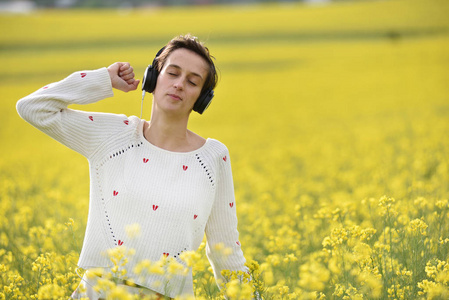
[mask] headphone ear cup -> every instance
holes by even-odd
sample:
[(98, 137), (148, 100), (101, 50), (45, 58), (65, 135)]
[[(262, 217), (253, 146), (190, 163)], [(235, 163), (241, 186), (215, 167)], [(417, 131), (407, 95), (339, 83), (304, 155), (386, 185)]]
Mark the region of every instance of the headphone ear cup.
[(154, 90), (156, 86), (157, 80), (157, 78), (159, 74), (158, 70), (153, 65), (149, 65), (145, 71), (142, 84), (142, 90), (144, 90), (147, 92), (152, 93)]
[(212, 99), (214, 96), (214, 91), (212, 90), (207, 90), (200, 94), (199, 98), (197, 100), (194, 105), (193, 110), (201, 114), (207, 109), (210, 104)]
[(145, 71), (144, 76), (142, 82), (142, 90), (144, 90), (147, 92), (152, 93), (156, 87), (157, 79), (159, 72), (157, 68), (157, 60), (159, 56), (163, 51), (165, 48), (165, 46), (159, 50), (154, 59), (151, 65), (149, 65)]

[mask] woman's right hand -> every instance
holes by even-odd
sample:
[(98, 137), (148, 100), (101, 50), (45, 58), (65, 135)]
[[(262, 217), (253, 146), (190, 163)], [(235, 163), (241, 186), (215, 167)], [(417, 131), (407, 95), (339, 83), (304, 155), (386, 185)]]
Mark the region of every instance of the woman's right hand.
[(126, 92), (133, 91), (131, 90), (136, 90), (140, 81), (134, 78), (135, 75), (132, 67), (129, 63), (125, 62), (116, 62), (108, 67), (108, 71), (110, 76), (112, 87), (119, 90)]

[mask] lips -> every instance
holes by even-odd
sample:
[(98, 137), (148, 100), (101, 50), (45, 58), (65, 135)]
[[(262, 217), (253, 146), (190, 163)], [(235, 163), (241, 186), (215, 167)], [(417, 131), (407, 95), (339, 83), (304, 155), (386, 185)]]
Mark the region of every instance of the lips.
[(168, 94), (169, 97), (175, 100), (183, 101), (181, 100), (183, 99), (179, 96), (175, 94)]

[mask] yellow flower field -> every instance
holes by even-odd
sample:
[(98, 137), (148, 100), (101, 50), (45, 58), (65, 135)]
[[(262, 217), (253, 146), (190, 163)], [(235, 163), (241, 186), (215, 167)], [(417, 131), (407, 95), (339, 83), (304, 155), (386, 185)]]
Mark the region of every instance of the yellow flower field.
[[(182, 260), (193, 267), (197, 299), (249, 299), (254, 291), (263, 299), (449, 299), (449, 72), (449, 2), (444, 0), (388, 0), (372, 1), (337, 2), (329, 5), (282, 4), (163, 8), (124, 10), (45, 10), (26, 15), (0, 15), (0, 90), (1, 94), (0, 223), (0, 299), (67, 299), (78, 284), (84, 271), (76, 266), (87, 219), (89, 189), (88, 166), (84, 158), (44, 135), (19, 118), (14, 108), (17, 100), (50, 82), (58, 81), (74, 71), (104, 67), (116, 61), (130, 61), (139, 78), (160, 47), (175, 35), (190, 32), (204, 40), (216, 58), (220, 79), (212, 105), (203, 116), (192, 115), (190, 128), (202, 136), (215, 138), (228, 145), (232, 158), (241, 245), (252, 273), (252, 281), (247, 284), (248, 276), (224, 272), (229, 281), (219, 291), (202, 247), (197, 253), (186, 253)], [(140, 92), (115, 93), (115, 97), (79, 109), (140, 115)], [(112, 249), (109, 254), (114, 267), (99, 287), (108, 290), (110, 299), (132, 299), (114, 284), (113, 276), (126, 276), (126, 255), (132, 255), (132, 249)], [(168, 261), (153, 262), (143, 261), (135, 272), (183, 274), (183, 267)], [(149, 119), (151, 97), (147, 95), (143, 117)], [(139, 226), (129, 227), (130, 235), (139, 233)]]

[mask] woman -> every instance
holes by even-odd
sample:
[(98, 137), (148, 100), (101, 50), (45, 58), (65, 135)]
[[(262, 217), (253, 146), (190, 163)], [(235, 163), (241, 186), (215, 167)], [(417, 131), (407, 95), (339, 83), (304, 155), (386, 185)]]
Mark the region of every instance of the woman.
[[(180, 257), (184, 251), (198, 250), (205, 232), (207, 241), (206, 252), (217, 280), (222, 280), (221, 269), (246, 271), (245, 261), (238, 239), (236, 210), (229, 154), (227, 148), (217, 140), (203, 138), (187, 129), (190, 114), (198, 98), (204, 96), (210, 101), (217, 78), (214, 65), (208, 50), (194, 37), (187, 35), (173, 38), (156, 57), (152, 67), (156, 68), (151, 121), (146, 121), (133, 116), (77, 111), (66, 108), (71, 104), (88, 104), (113, 96), (113, 88), (126, 92), (136, 90), (140, 81), (135, 79), (132, 67), (127, 63), (115, 63), (108, 67), (93, 71), (76, 72), (63, 80), (46, 86), (19, 101), (17, 107), (20, 116), (33, 125), (55, 139), (86, 157), (89, 161), (91, 186), (88, 221), (78, 265), (86, 270), (111, 268), (111, 262), (105, 254), (110, 248), (123, 247), (136, 250), (127, 265), (127, 278), (138, 285), (127, 289), (134, 293), (154, 293), (173, 298), (179, 295), (193, 295), (192, 274), (171, 276), (168, 281), (162, 274), (134, 274), (135, 265), (144, 260), (157, 261), (164, 258), (171, 258), (184, 265)], [(92, 271), (90, 276), (85, 276), (73, 297), (87, 296), (91, 299), (104, 298), (104, 294), (96, 292), (92, 287), (99, 279)], [(137, 225), (140, 229), (140, 235), (132, 238), (126, 234), (126, 226)], [(218, 243), (232, 249), (232, 254), (224, 256), (216, 250)], [(120, 284), (126, 285), (126, 281), (121, 280)]]

